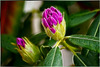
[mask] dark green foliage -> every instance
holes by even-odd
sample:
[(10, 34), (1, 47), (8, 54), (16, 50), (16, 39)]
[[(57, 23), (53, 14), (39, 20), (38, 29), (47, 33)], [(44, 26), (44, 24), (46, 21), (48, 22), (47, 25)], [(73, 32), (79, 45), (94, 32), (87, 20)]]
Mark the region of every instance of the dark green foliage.
[(99, 30), (100, 24), (100, 15), (98, 15), (91, 25), (87, 33), (87, 35), (96, 36), (96, 33), (97, 35)]
[[(12, 63), (13, 63), (14, 66), (32, 66), (22, 60), (22, 57), (18, 54), (16, 55), (15, 56)], [(15, 60), (17, 61), (14, 61)]]
[[(87, 66), (99, 66), (99, 53), (96, 52), (85, 48), (83, 48), (81, 54), (78, 54), (79, 55), (79, 58), (81, 56), (81, 58), (84, 58), (84, 60), (87, 60), (87, 61), (84, 61), (85, 63), (87, 63)], [(98, 15), (91, 25), (88, 31), (87, 35), (91, 35), (91, 36), (97, 36), (97, 37), (100, 37), (98, 35), (99, 32), (98, 31), (99, 31), (100, 23), (99, 21), (100, 21), (100, 15)], [(74, 61), (76, 66), (79, 65), (79, 66), (82, 66), (82, 63), (75, 56)], [(87, 62), (87, 61), (89, 61)], [(88, 62), (90, 62), (88, 63)], [(95, 44), (94, 44), (95, 45)]]
[(32, 33), (32, 13), (29, 13), (25, 14), (26, 15), (22, 18), (22, 22), (20, 26), (22, 27), (20, 27), (21, 29), (19, 31), (18, 37), (19, 35), (21, 37), (26, 36), (27, 37), (31, 35)]
[(99, 50), (100, 46), (99, 42), (100, 44), (99, 39), (99, 38), (91, 36), (83, 35), (72, 35), (69, 37), (69, 41), (70, 41), (74, 44), (80, 46), (84, 48), (89, 48), (87, 49), (93, 50), (97, 52), (100, 52), (100, 48)]
[(31, 35), (33, 36), (28, 37), (31, 42), (35, 44), (39, 44), (39, 42), (43, 39), (47, 37), (46, 33), (42, 32), (44, 33), (40, 33), (36, 35)]
[(86, 12), (77, 13), (70, 16), (69, 21), (69, 25), (67, 26), (72, 27), (74, 27), (85, 22), (86, 21), (92, 18), (96, 13), (96, 11), (86, 11), (88, 12), (84, 11)]
[(16, 49), (14, 48), (18, 48), (10, 43), (16, 43), (16, 38), (10, 35), (3, 34), (2, 36), (1, 34), (1, 44), (2, 48), (6, 49), (14, 53), (18, 53)]
[(56, 41), (52, 39), (48, 41), (47, 44), (49, 46), (53, 46), (56, 42)]
[(62, 66), (63, 65), (62, 60), (62, 56), (59, 48), (58, 47), (54, 47), (54, 48), (50, 50), (50, 51), (47, 55), (44, 62), (44, 66)]
[(43, 46), (43, 44), (40, 48), (40, 50), (43, 56), (43, 58), (45, 58), (47, 54), (52, 48), (48, 46)]

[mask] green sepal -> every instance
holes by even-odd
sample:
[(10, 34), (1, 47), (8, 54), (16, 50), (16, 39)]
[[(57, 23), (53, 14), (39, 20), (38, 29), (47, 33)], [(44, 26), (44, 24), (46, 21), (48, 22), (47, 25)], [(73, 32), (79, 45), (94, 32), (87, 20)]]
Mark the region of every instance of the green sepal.
[(54, 24), (53, 27), (56, 31), (57, 32), (53, 33), (52, 32), (48, 27), (46, 28), (43, 24), (42, 22), (42, 24), (47, 35), (53, 39), (55, 40), (59, 40), (64, 38), (66, 29), (66, 26), (65, 21), (63, 16), (63, 19), (61, 23), (59, 25), (59, 21), (56, 26)]
[[(38, 61), (41, 57), (40, 53), (41, 55), (39, 48), (33, 44), (25, 37), (23, 38), (25, 42), (26, 42), (25, 47), (20, 46), (19, 50), (18, 48), (16, 48), (18, 52), (19, 52), (22, 57), (23, 61), (24, 61), (30, 64), (33, 64)], [(19, 47), (19, 46), (18, 45), (18, 47)], [(20, 48), (21, 48), (21, 49), (20, 50)]]

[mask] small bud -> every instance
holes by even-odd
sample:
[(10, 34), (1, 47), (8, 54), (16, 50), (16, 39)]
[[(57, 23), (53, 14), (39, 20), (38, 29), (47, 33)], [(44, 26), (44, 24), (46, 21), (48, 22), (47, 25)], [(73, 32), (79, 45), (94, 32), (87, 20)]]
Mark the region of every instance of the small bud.
[(62, 15), (62, 13), (57, 9), (52, 6), (51, 7), (44, 10), (42, 20), (42, 24), (44, 28), (47, 35), (55, 40), (59, 40), (64, 38), (65, 34), (66, 26), (64, 18)]
[(25, 47), (26, 42), (21, 38), (17, 38), (16, 42), (17, 40), (17, 44), (21, 50), (21, 46), (20, 48), (21, 45), (24, 49)]
[(38, 47), (33, 44), (25, 37), (22, 39), (23, 38), (18, 38), (16, 39), (18, 48), (17, 49), (20, 54), (21, 55), (23, 60), (28, 63), (31, 64), (35, 63), (33, 62), (38, 62), (36, 61), (40, 59), (40, 51)]

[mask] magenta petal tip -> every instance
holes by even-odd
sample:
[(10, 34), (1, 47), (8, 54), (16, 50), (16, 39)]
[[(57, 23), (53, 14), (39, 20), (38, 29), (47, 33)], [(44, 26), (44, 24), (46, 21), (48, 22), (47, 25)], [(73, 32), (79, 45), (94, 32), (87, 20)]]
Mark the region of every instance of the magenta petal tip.
[(57, 9), (55, 7), (51, 6), (50, 8), (45, 9), (43, 13), (43, 15), (42, 19), (43, 17), (42, 21), (45, 27), (47, 28), (48, 27), (52, 28), (54, 24), (56, 26), (58, 22), (60, 24), (61, 23), (63, 18), (61, 12)]
[(56, 31), (54, 28), (50, 28), (50, 29), (52, 32), (53, 33), (57, 32)]
[(48, 26), (49, 28), (49, 24), (48, 24), (46, 19), (44, 18), (42, 18), (43, 25), (47, 28)]
[(21, 46), (25, 48), (25, 44), (26, 44), (24, 40), (23, 39), (18, 37), (16, 40), (17, 44), (19, 47), (20, 49), (20, 45)]

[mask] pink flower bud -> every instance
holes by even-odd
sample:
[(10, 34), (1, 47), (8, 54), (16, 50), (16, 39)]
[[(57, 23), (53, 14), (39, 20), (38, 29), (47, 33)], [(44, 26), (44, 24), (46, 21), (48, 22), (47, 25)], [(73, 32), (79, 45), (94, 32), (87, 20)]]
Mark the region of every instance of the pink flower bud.
[(56, 31), (53, 27), (54, 24), (56, 26), (58, 22), (60, 24), (61, 23), (63, 18), (61, 12), (57, 9), (52, 6), (51, 7), (44, 10), (43, 15), (42, 21), (44, 26), (47, 28), (48, 27), (52, 32), (53, 33), (57, 32)]
[(26, 44), (24, 40), (23, 39), (18, 37), (16, 40), (17, 44), (21, 50), (21, 47), (20, 46), (24, 47), (25, 49), (25, 44)]
[(62, 13), (57, 9), (52, 6), (51, 7), (44, 10), (42, 18), (42, 24), (44, 28), (47, 35), (55, 40), (59, 40), (64, 38), (66, 29), (66, 26), (64, 18), (62, 15)]
[(41, 57), (40, 54), (41, 56), (39, 48), (28, 40), (26, 37), (20, 38), (19, 37), (16, 39), (17, 43), (17, 47), (19, 48), (16, 48), (18, 52), (19, 52), (22, 57), (22, 59), (26, 62), (30, 64), (33, 64), (38, 61)]

